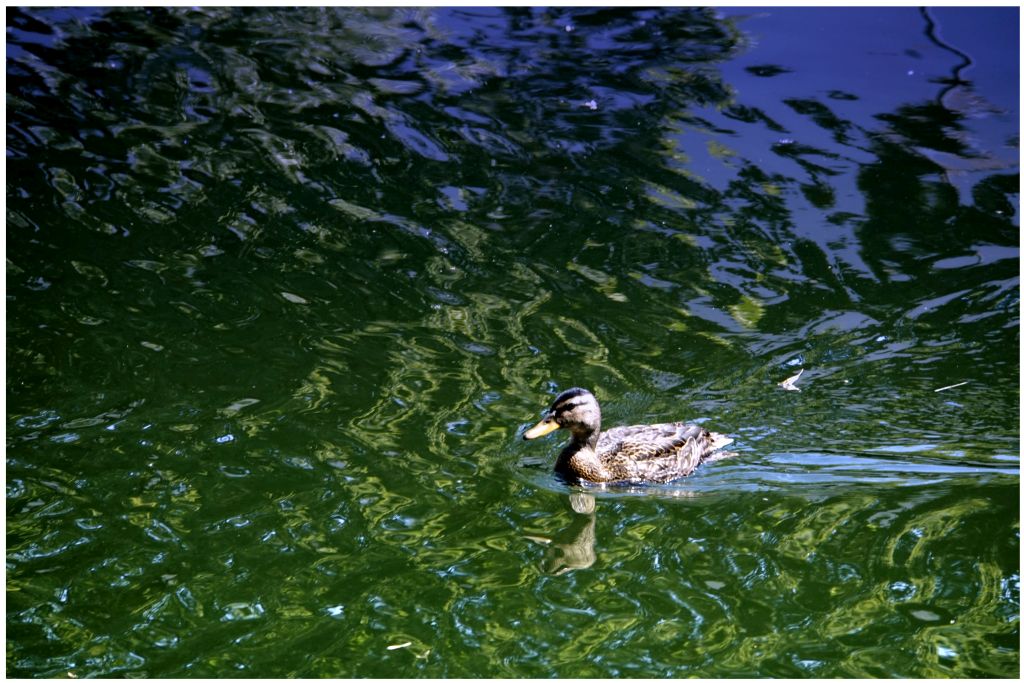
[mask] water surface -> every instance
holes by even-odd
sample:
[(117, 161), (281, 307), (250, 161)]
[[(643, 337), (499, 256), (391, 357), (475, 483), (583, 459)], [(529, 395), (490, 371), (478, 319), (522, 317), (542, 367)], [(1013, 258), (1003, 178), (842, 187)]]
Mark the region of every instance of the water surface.
[[(7, 12), (7, 669), (9, 676), (670, 677), (1013, 677), (1019, 669), (1019, 45), (1017, 9), (435, 9), (27, 8)], [(583, 493), (550, 473), (558, 439), (524, 443), (519, 436), (560, 389), (589, 386), (603, 403), (605, 424), (689, 419), (734, 436), (736, 455), (673, 484)], [(803, 369), (795, 392), (778, 384)]]

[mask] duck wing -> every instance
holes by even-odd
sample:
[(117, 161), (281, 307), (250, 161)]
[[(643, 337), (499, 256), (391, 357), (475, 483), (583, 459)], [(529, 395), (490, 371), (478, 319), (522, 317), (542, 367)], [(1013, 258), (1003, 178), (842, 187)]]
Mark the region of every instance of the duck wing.
[(683, 423), (665, 423), (652, 425), (642, 425), (612, 429), (600, 438), (598, 445), (598, 457), (614, 481), (643, 482), (665, 482), (689, 475), (719, 443), (715, 435), (702, 427)]
[(689, 441), (693, 441), (691, 447), (702, 451), (711, 445), (711, 434), (703, 427), (681, 423), (662, 423), (650, 425), (639, 425), (613, 428), (601, 434), (597, 448), (598, 455), (602, 460), (623, 458), (638, 462), (674, 456), (678, 451), (686, 447)]

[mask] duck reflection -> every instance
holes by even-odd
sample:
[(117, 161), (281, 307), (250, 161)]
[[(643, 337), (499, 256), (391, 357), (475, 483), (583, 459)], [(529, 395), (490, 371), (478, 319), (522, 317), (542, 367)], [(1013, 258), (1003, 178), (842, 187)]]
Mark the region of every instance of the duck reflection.
[(559, 575), (573, 570), (587, 568), (593, 565), (596, 558), (595, 547), (596, 501), (593, 495), (585, 492), (572, 492), (568, 498), (569, 505), (573, 512), (573, 517), (568, 527), (552, 537), (527, 535), (526, 538), (546, 546), (545, 556), (541, 563), (542, 570), (547, 574)]
[[(584, 491), (576, 491), (568, 495), (567, 501), (573, 513), (572, 519), (568, 526), (552, 537), (524, 534), (526, 538), (546, 547), (545, 556), (541, 563), (541, 568), (545, 573), (557, 575), (592, 566), (596, 559), (596, 499), (594, 495)], [(673, 487), (654, 489), (644, 486), (616, 486), (616, 492), (622, 494), (653, 495), (670, 498), (696, 498), (699, 494), (691, 489)], [(727, 457), (735, 454), (727, 454), (721, 457)]]

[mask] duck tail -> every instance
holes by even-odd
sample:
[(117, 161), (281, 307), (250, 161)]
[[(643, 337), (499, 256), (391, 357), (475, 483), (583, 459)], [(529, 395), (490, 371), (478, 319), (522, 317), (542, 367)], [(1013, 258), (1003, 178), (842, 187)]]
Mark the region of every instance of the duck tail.
[(734, 439), (718, 433), (710, 432), (710, 447), (701, 462), (706, 463), (732, 457), (737, 455), (737, 453), (720, 449), (732, 443)]
[(730, 437), (714, 432), (710, 432), (711, 441), (710, 446), (711, 451), (718, 450), (732, 443), (735, 440)]

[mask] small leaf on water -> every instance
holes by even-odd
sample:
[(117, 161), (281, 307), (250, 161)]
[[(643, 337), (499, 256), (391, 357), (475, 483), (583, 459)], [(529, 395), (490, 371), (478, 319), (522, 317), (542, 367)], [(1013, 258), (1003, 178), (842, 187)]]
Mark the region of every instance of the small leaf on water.
[(795, 382), (800, 378), (804, 371), (802, 368), (797, 374), (790, 377), (786, 379), (778, 385), (784, 389), (790, 391), (800, 391), (800, 389), (795, 386)]
[(281, 291), (281, 296), (290, 302), (298, 304), (308, 304), (308, 301), (300, 296), (285, 291)]

